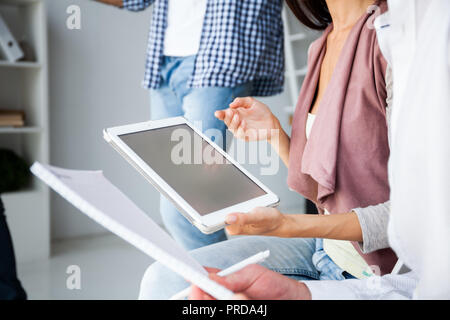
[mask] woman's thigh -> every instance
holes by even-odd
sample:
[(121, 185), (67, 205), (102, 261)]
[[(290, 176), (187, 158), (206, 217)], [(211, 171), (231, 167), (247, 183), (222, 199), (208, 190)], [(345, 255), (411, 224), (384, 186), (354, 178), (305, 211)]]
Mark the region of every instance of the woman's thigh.
[[(318, 279), (319, 276), (312, 261), (312, 256), (315, 250), (315, 239), (288, 238), (253, 236), (251, 237), (240, 237), (201, 248), (191, 251), (191, 255), (204, 266), (225, 269), (259, 252), (266, 250), (270, 250), (270, 255), (261, 265), (274, 271), (281, 273), (298, 280), (311, 279)], [(181, 277), (167, 269), (159, 263), (155, 263), (148, 268), (142, 280), (139, 299), (167, 299), (177, 292), (186, 288), (190, 285)]]

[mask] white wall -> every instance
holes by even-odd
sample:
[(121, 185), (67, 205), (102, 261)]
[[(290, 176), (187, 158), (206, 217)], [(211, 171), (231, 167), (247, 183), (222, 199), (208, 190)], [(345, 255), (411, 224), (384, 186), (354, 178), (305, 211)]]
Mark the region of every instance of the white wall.
[[(151, 10), (139, 13), (133, 13), (85, 0), (47, 0), (49, 36), (50, 83), (51, 161), (53, 165), (76, 169), (102, 169), (107, 177), (121, 189), (157, 222), (161, 221), (158, 210), (159, 194), (108, 145), (102, 140), (102, 129), (111, 126), (141, 121), (149, 118), (149, 104), (146, 90), (142, 89), (140, 85), (142, 78), (145, 59), (145, 53)], [(105, 231), (78, 212), (58, 196), (52, 195), (52, 238), (74, 237), (103, 232)], [(281, 197), (283, 208), (300, 207), (303, 203), (302, 198), (286, 188), (286, 171), (283, 166), (278, 175), (270, 177), (262, 177), (263, 181)], [(68, 30), (65, 25), (67, 16), (66, 8), (73, 4), (81, 6), (82, 30)], [(264, 99), (281, 118), (286, 118), (281, 109), (289, 104), (287, 94)], [(252, 165), (251, 171), (258, 172), (257, 167)]]

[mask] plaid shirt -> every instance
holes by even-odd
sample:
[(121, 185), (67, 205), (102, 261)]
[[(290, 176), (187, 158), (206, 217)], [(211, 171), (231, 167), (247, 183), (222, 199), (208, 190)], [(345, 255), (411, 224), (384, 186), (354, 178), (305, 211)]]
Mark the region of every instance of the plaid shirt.
[[(189, 87), (233, 87), (246, 82), (253, 81), (253, 96), (269, 96), (282, 92), (284, 77), (283, 26), (281, 15), (282, 0), (207, 0), (207, 7), (204, 20), (202, 35), (194, 69), (189, 82)], [(167, 25), (168, 0), (123, 0), (124, 8), (134, 11), (143, 10), (154, 3), (147, 55), (146, 68), (143, 87), (157, 89), (161, 83), (160, 69), (162, 61), (165, 30)]]

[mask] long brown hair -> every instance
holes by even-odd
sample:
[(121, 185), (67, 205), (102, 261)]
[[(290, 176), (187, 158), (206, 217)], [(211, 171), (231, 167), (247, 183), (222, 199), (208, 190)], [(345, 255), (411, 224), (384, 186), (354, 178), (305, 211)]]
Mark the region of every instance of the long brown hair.
[(332, 20), (325, 0), (286, 0), (287, 4), (298, 20), (308, 27), (315, 30), (323, 30), (330, 24)]

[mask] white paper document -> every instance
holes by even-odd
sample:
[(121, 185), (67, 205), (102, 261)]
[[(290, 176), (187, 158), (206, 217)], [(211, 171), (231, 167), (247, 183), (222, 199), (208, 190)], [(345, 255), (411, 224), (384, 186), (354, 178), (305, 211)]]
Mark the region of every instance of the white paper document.
[(184, 278), (218, 299), (230, 299), (234, 293), (224, 287), (209, 279), (207, 271), (180, 246), (148, 216), (140, 209), (124, 194), (102, 175), (102, 171), (85, 171), (69, 170), (41, 164), (37, 162), (30, 168), (33, 173), (68, 201), (92, 219), (107, 229), (130, 243)]

